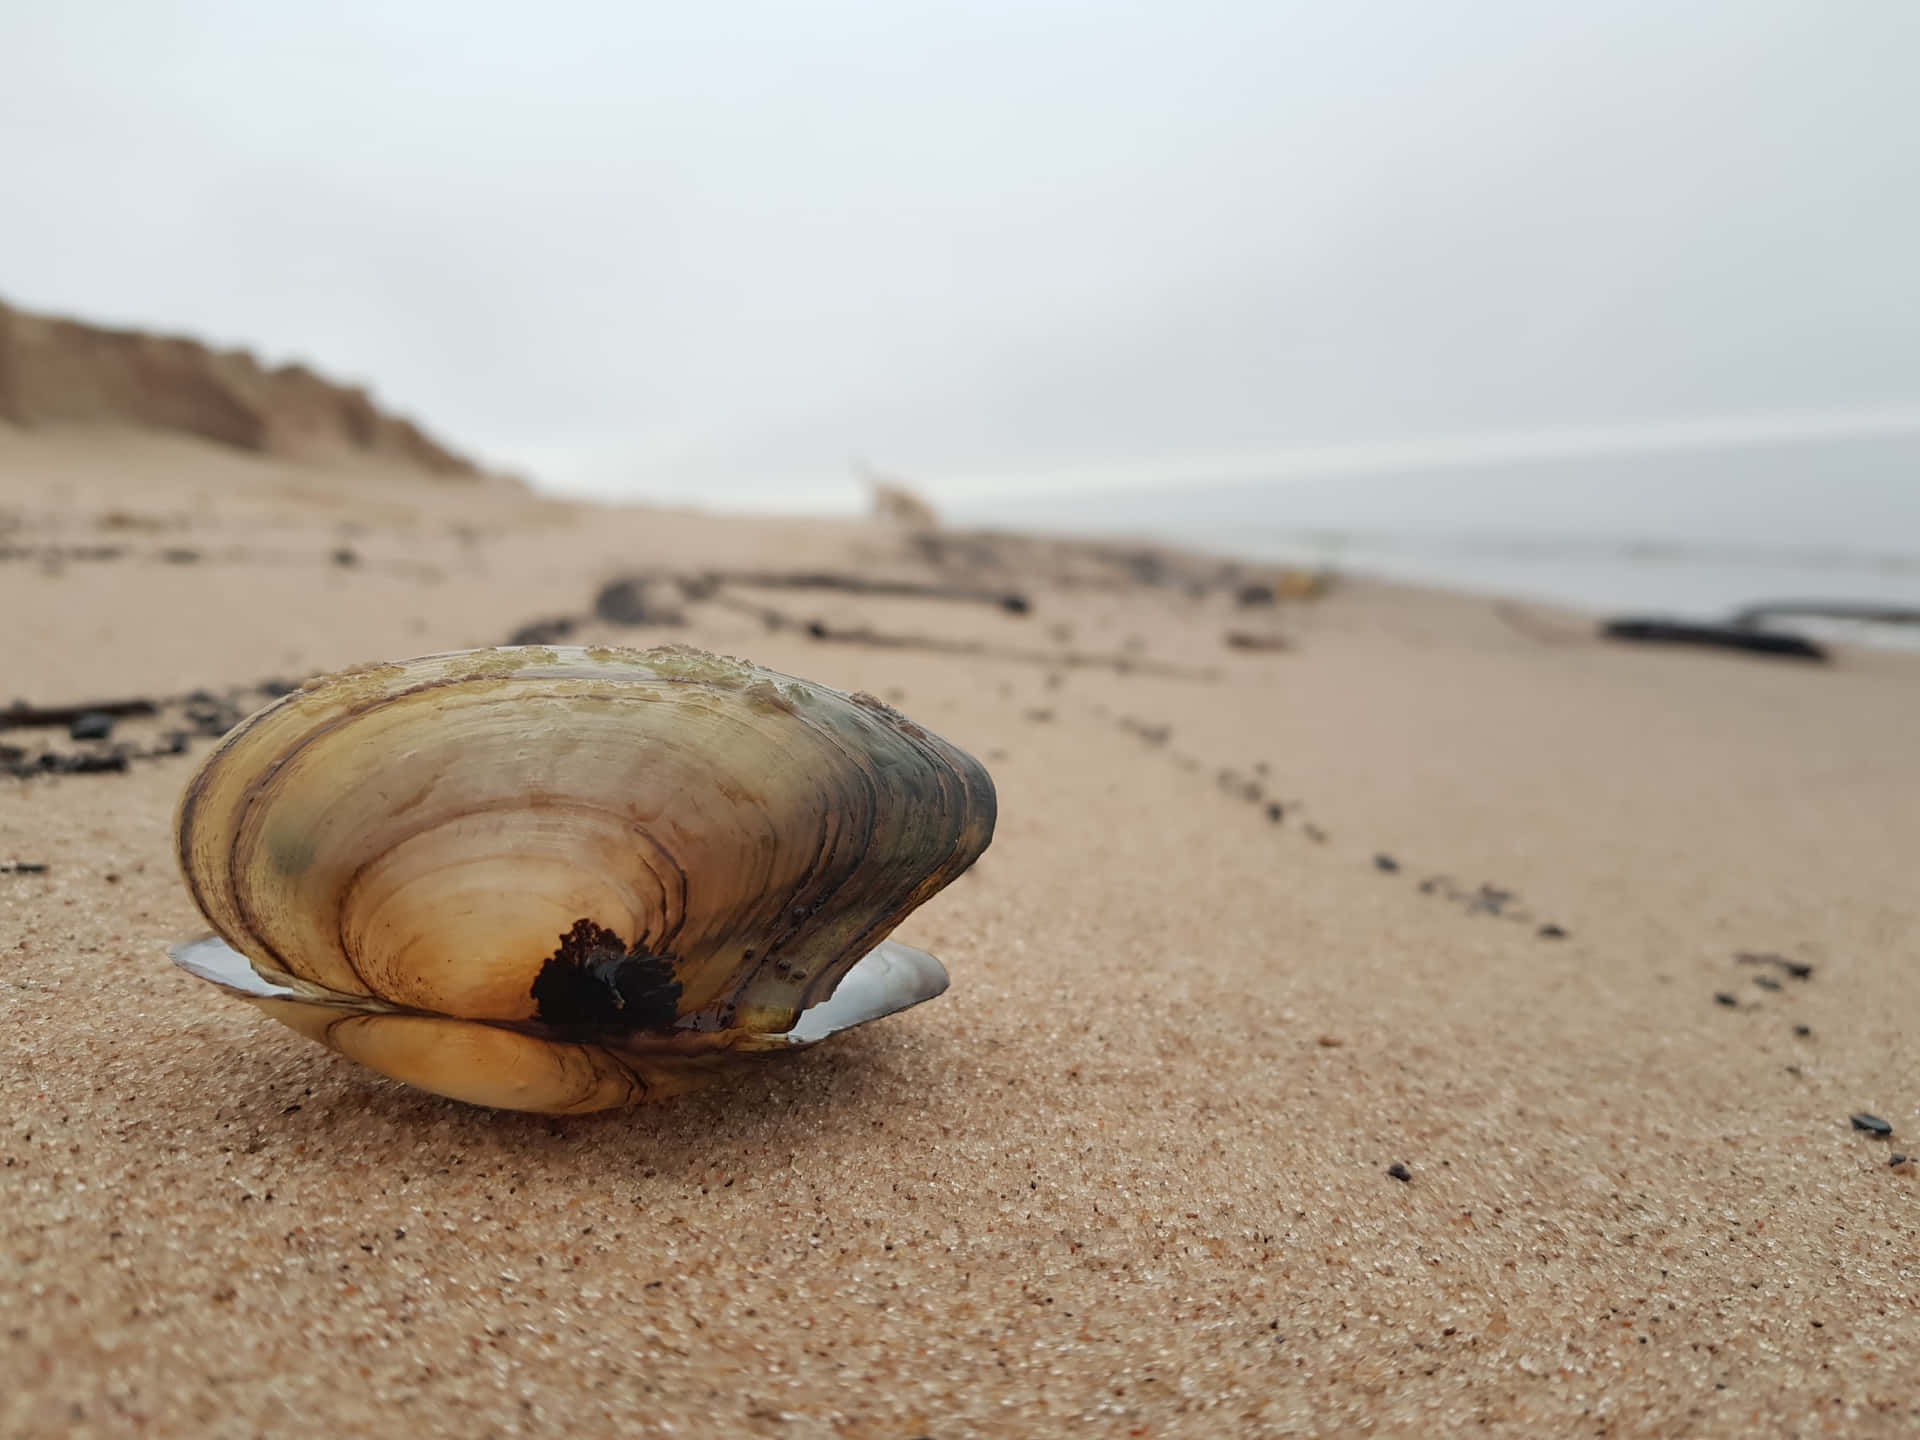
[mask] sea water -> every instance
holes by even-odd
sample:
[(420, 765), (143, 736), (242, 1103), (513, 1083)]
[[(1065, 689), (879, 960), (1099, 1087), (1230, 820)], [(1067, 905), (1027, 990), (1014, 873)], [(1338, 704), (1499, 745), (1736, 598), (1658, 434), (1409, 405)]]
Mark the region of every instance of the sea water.
[[(1184, 544), (1243, 558), (1329, 566), (1342, 572), (1548, 602), (1599, 615), (1654, 615), (1724, 621), (1746, 606), (1800, 601), (1920, 609), (1920, 437), (1911, 434), (1699, 454), (1618, 456), (1332, 475), (1283, 475), (1223, 483), (1142, 485), (974, 497), (945, 507), (953, 521)], [(1778, 624), (1836, 640), (1920, 647), (1920, 626), (1792, 619)]]

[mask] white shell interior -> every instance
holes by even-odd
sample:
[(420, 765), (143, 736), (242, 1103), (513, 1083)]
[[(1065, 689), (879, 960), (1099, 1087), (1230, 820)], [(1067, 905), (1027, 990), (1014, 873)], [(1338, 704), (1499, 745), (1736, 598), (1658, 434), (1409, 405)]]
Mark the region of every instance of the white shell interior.
[[(829, 998), (803, 1012), (785, 1038), (794, 1045), (812, 1044), (836, 1033), (932, 999), (947, 990), (950, 980), (939, 960), (928, 952), (888, 939), (862, 957), (844, 977)], [(249, 960), (216, 936), (208, 935), (170, 947), (168, 953), (175, 963), (193, 975), (248, 998), (304, 1000), (309, 996), (260, 976)]]

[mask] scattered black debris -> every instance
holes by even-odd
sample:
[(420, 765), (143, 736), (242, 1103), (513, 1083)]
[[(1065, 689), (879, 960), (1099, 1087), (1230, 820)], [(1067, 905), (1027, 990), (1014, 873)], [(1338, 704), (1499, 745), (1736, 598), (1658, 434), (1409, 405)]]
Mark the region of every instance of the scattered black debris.
[(337, 548), (331, 552), (330, 559), (335, 566), (343, 568), (351, 568), (357, 566), (360, 562), (360, 556), (353, 548), (344, 546)]
[(1536, 933), (1539, 938), (1555, 940), (1567, 938), (1569, 932), (1560, 925), (1550, 923), (1539, 926)]
[(1384, 873), (1397, 873), (1401, 868), (1398, 862), (1391, 855), (1379, 853), (1373, 857), (1373, 863), (1376, 869)]
[(1276, 824), (1281, 823), (1284, 819), (1285, 809), (1279, 802), (1269, 802), (1264, 809), (1269, 821)]
[(1467, 910), (1469, 914), (1489, 914), (1500, 916), (1505, 908), (1515, 897), (1515, 892), (1496, 887), (1489, 883), (1484, 883), (1468, 898)]
[(69, 726), (69, 737), (75, 740), (104, 740), (110, 738), (115, 724), (115, 716), (103, 712), (95, 711), (76, 717)]
[(1235, 798), (1258, 804), (1264, 799), (1264, 789), (1258, 780), (1247, 779), (1229, 767), (1218, 772), (1217, 782), (1222, 790)]
[(1781, 982), (1770, 976), (1762, 975), (1754, 977), (1754, 984), (1758, 987), (1771, 991), (1779, 991), (1783, 988)]
[(1715, 992), (1714, 999), (1717, 1004), (1730, 1008), (1737, 1008), (1739, 1004), (1737, 997), (1728, 991)]
[(1396, 1162), (1388, 1167), (1387, 1172), (1389, 1176), (1403, 1182), (1410, 1182), (1413, 1177), (1407, 1166), (1400, 1162)]
[(31, 761), (13, 760), (6, 761), (6, 772), (15, 778), (26, 778), (44, 775), (65, 775), (125, 772), (128, 768), (129, 754), (120, 750), (108, 753), (60, 754), (45, 752)]
[(1893, 1126), (1887, 1121), (1869, 1112), (1859, 1112), (1850, 1115), (1849, 1119), (1853, 1129), (1881, 1137), (1892, 1136)]
[(1825, 649), (1803, 637), (1789, 633), (1725, 625), (1633, 617), (1604, 621), (1600, 633), (1604, 638), (1639, 643), (1681, 644), (1728, 649), (1768, 656), (1822, 662), (1829, 658)]
[(1805, 1024), (1796, 1024), (1793, 1028), (1793, 1033), (1798, 1037), (1803, 1038), (1807, 1038), (1811, 1036), (1813, 1032), (1810, 1026)]
[(35, 560), (55, 564), (70, 560), (91, 561), (102, 561), (119, 559), (126, 553), (123, 547), (113, 545), (43, 546), (17, 545), (0, 545), (0, 561), (23, 560)]
[(20, 700), (0, 712), (0, 729), (37, 727), (64, 728), (89, 715), (104, 715), (116, 718), (154, 715), (158, 707), (155, 701), (148, 699), (128, 699), (63, 706), (41, 707)]
[(197, 691), (185, 698), (184, 717), (193, 724), (195, 733), (212, 738), (222, 736), (243, 718), (240, 708), (230, 700), (223, 699), (204, 691)]
[(1810, 979), (1815, 967), (1811, 963), (1795, 961), (1779, 954), (1756, 952), (1736, 952), (1734, 959), (1739, 964), (1772, 966), (1780, 970), (1791, 978), (1804, 981)]
[(506, 643), (513, 646), (530, 645), (549, 645), (565, 639), (576, 631), (579, 622), (575, 617), (561, 616), (529, 622), (513, 632)]
[(1224, 633), (1223, 642), (1230, 649), (1252, 652), (1276, 653), (1289, 650), (1293, 647), (1290, 640), (1281, 635), (1235, 630)]
[(1120, 728), (1134, 734), (1150, 746), (1158, 747), (1166, 744), (1171, 737), (1171, 726), (1166, 724), (1153, 724), (1130, 717), (1123, 717), (1119, 722)]
[[(44, 776), (125, 773), (133, 761), (176, 756), (187, 751), (192, 734), (218, 738), (258, 705), (258, 695), (278, 697), (300, 688), (284, 680), (270, 680), (252, 685), (233, 687), (220, 694), (200, 689), (183, 696), (128, 699), (80, 705), (34, 706), (21, 701), (0, 712), (0, 724), (43, 728), (66, 727), (69, 737), (87, 747), (77, 751), (46, 749), (36, 753), (23, 746), (0, 744), (0, 775), (22, 780)], [(123, 720), (153, 717), (186, 722), (166, 727), (152, 743), (114, 739)], [(105, 742), (111, 748), (93, 748)]]
[(46, 873), (50, 867), (44, 862), (20, 861), (11, 862), (0, 862), (0, 874), (37, 874)]

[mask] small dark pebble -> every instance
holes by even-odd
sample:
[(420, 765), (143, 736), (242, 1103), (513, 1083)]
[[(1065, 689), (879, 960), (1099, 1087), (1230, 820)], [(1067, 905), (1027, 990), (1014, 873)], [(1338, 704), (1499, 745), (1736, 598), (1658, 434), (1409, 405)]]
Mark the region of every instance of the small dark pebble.
[(1809, 1037), (1813, 1034), (1810, 1026), (1805, 1024), (1796, 1024), (1793, 1028), (1793, 1032), (1796, 1036), (1804, 1038)]
[(356, 551), (349, 547), (340, 547), (333, 551), (330, 558), (334, 565), (344, 568), (348, 568), (358, 565), (360, 558)]
[(1910, 1157), (1903, 1153), (1895, 1153), (1889, 1156), (1888, 1164), (1890, 1168), (1896, 1168), (1908, 1163)]
[(1317, 843), (1325, 843), (1328, 838), (1326, 832), (1316, 825), (1310, 823), (1304, 826), (1304, 832), (1309, 839)]
[(1392, 856), (1383, 853), (1374, 855), (1373, 860), (1376, 869), (1384, 873), (1395, 873), (1399, 871), (1400, 865)]
[(578, 623), (574, 617), (563, 616), (533, 621), (516, 629), (509, 638), (507, 643), (512, 646), (531, 645), (548, 645), (564, 639), (574, 633)]
[(1410, 1182), (1413, 1177), (1408, 1168), (1402, 1163), (1396, 1162), (1389, 1166), (1387, 1172), (1391, 1177), (1403, 1182)]
[(1732, 1008), (1738, 1006), (1738, 999), (1732, 994), (1728, 992), (1716, 992), (1714, 996), (1715, 1002), (1723, 1006)]
[(1892, 1124), (1883, 1119), (1866, 1111), (1850, 1115), (1849, 1120), (1854, 1129), (1881, 1137), (1890, 1136), (1893, 1132)]
[(201, 558), (200, 552), (195, 549), (183, 547), (167, 548), (161, 552), (161, 557), (166, 563), (175, 564), (188, 564), (197, 563)]
[(1549, 923), (1539, 927), (1536, 933), (1539, 938), (1548, 939), (1560, 939), (1567, 938), (1568, 932), (1561, 926)]
[(1761, 988), (1772, 991), (1778, 991), (1782, 989), (1781, 982), (1771, 977), (1762, 975), (1754, 977), (1754, 984)]
[(94, 711), (76, 717), (69, 726), (69, 736), (75, 740), (103, 740), (110, 737), (115, 723), (115, 717), (106, 713)]
[(1284, 808), (1279, 802), (1271, 802), (1267, 804), (1265, 813), (1269, 821), (1277, 824), (1282, 822), (1284, 818)]

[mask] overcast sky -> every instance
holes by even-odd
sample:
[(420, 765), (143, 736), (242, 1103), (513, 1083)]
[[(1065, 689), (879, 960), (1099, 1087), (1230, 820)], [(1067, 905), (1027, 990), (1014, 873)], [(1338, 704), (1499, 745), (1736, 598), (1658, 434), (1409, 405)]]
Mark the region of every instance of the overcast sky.
[(954, 497), (1014, 486), (1285, 471), (1294, 453), (1406, 457), (1536, 444), (1557, 455), (1681, 436), (1920, 431), (1920, 5), (1911, 0), (1313, 3), (812, 3), (278, 4), (61, 1), (0, 9), (1, 296), (28, 307), (201, 335), (362, 381), (454, 443), (563, 487), (662, 497), (814, 498), (843, 492), (856, 454)]

